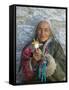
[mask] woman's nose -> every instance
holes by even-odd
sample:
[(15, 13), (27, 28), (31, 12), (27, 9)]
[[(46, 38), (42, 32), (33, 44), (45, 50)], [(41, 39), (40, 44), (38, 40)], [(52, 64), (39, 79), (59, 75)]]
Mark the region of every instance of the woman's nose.
[(45, 34), (44, 30), (42, 30), (41, 35), (44, 35)]

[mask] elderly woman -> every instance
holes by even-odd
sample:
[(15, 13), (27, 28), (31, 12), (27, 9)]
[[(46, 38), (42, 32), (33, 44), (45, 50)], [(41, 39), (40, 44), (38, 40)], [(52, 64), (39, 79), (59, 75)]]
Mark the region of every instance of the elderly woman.
[[(61, 46), (58, 41), (55, 40), (51, 30), (50, 23), (47, 21), (42, 21), (37, 25), (36, 32), (36, 38), (33, 43), (31, 43), (24, 48), (23, 48), (21, 56), (22, 58), (21, 57), (21, 62), (19, 70), (19, 72), (21, 68), (23, 76), (23, 81), (26, 82), (50, 82), (61, 81), (65, 81), (66, 75), (65, 76), (66, 72), (66, 62), (64, 52)], [(38, 43), (39, 45), (40, 46), (36, 45), (38, 46), (34, 46), (34, 43)]]

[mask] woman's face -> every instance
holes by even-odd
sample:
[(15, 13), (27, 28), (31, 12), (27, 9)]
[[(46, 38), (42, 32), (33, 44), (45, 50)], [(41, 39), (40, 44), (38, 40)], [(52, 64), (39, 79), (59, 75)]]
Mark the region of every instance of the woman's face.
[(50, 27), (48, 23), (49, 22), (43, 22), (39, 23), (39, 24), (37, 28), (37, 36), (39, 41), (42, 42), (47, 41), (49, 37), (51, 32), (50, 31)]

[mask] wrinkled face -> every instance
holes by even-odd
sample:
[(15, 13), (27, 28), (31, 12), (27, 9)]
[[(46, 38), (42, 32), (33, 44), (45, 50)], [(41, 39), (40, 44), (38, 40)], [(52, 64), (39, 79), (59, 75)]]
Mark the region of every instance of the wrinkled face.
[(50, 32), (50, 27), (49, 23), (45, 21), (46, 22), (40, 22), (37, 27), (37, 36), (39, 41), (42, 42), (47, 41), (50, 35), (51, 31)]

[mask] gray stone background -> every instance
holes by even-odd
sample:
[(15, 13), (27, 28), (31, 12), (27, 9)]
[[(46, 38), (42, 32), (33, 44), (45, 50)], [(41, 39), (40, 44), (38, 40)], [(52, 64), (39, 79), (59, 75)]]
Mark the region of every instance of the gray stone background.
[(20, 78), (21, 76), (18, 77), (17, 71), (18, 71), (20, 60), (22, 48), (25, 48), (23, 47), (27, 44), (34, 38), (35, 34), (36, 27), (39, 21), (43, 20), (48, 19), (51, 21), (51, 25), (52, 31), (56, 39), (57, 40), (59, 41), (65, 53), (66, 42), (65, 38), (66, 40), (66, 10), (64, 9), (46, 8), (37, 8), (33, 7), (35, 8), (29, 7), (21, 7), (17, 6), (16, 9), (16, 75), (17, 73), (16, 80), (17, 78), (16, 82), (18, 83), (19, 81), (20, 83), (22, 78)]

